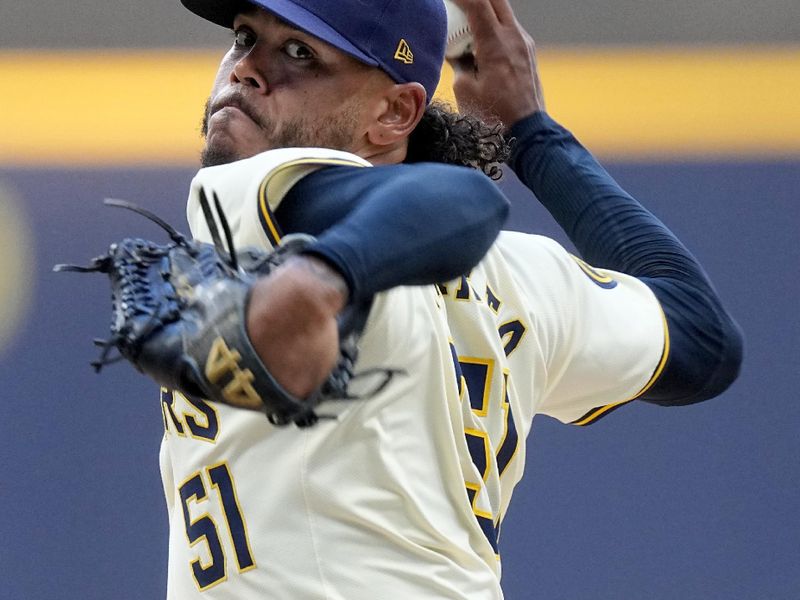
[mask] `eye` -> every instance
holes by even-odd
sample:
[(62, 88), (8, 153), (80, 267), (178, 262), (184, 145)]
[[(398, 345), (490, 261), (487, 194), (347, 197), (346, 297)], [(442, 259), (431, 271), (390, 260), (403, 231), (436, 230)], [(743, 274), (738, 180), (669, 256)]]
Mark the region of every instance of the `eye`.
[(284, 52), (292, 58), (300, 60), (307, 60), (315, 58), (315, 53), (310, 47), (303, 43), (296, 40), (289, 40), (283, 47)]
[(254, 45), (256, 40), (256, 36), (251, 30), (243, 28), (239, 28), (233, 32), (234, 38), (234, 45), (238, 47), (250, 47)]

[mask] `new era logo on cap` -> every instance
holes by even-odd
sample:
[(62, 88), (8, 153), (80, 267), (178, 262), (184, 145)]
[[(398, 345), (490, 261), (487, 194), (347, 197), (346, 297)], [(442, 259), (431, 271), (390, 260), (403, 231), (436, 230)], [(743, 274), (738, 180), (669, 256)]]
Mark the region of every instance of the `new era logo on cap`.
[(399, 43), (398, 47), (394, 56), (395, 59), (404, 63), (410, 65), (414, 63), (414, 55), (410, 47), (405, 39), (401, 39)]

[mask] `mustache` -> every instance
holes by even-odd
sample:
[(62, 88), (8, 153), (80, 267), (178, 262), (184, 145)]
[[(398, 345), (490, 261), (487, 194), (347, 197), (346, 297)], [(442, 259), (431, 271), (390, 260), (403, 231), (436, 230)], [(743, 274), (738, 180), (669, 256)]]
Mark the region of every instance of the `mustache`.
[(215, 98), (212, 103), (211, 97), (206, 102), (203, 120), (201, 130), (204, 137), (207, 133), (208, 129), (208, 123), (211, 116), (220, 110), (227, 107), (235, 107), (241, 111), (261, 128), (265, 130), (268, 129), (267, 125), (254, 108), (245, 95), (245, 94), (238, 90), (233, 90)]

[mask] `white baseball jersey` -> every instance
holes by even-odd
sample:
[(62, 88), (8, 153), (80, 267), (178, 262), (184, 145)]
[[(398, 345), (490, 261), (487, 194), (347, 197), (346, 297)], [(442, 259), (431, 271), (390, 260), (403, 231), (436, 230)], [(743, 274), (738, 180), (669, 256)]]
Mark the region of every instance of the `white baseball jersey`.
[[(377, 295), (361, 344), (357, 372), (375, 367), (403, 370), (383, 391), (361, 401), (323, 403), (317, 412), (334, 417), (307, 429), (272, 427), (262, 414), (188, 398), (162, 390), (165, 431), (160, 460), (170, 521), (168, 598), (342, 600), (502, 599), (497, 534), (514, 487), (524, 471), (526, 437), (535, 413), (547, 414), (566, 422), (585, 423), (643, 392), (654, 381), (666, 358), (667, 338), (660, 306), (645, 284), (625, 275), (591, 269), (548, 238), (504, 232), (483, 260), (469, 275), (441, 286), (397, 288)], [(268, 246), (278, 236), (271, 214), (297, 179), (324, 164), (365, 165), (358, 157), (322, 149), (275, 150), (238, 163), (200, 170), (192, 185), (188, 214), (194, 236), (209, 238), (197, 201), (199, 187), (219, 194), (239, 244)], [(372, 382), (356, 380), (351, 391), (366, 389)]]

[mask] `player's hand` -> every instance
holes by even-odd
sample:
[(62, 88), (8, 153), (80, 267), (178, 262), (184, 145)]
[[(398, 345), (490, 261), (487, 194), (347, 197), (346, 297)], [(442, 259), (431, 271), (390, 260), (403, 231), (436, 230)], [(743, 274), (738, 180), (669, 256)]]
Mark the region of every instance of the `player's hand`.
[(339, 357), (339, 341), (336, 317), (347, 302), (347, 287), (341, 276), (321, 260), (308, 256), (300, 256), (292, 259), (258, 282), (252, 288), (246, 316), (246, 326), (249, 338), (260, 358), (278, 382), (297, 398), (305, 398), (320, 387), (334, 368)]
[(472, 112), (490, 120), (498, 119), (508, 128), (520, 120), (534, 113), (545, 109), (543, 94), (537, 67), (534, 41), (518, 22), (508, 0), (453, 0), (467, 15), (473, 38), (473, 49), (474, 55), (451, 61), (456, 73), (454, 89), (461, 112)]

